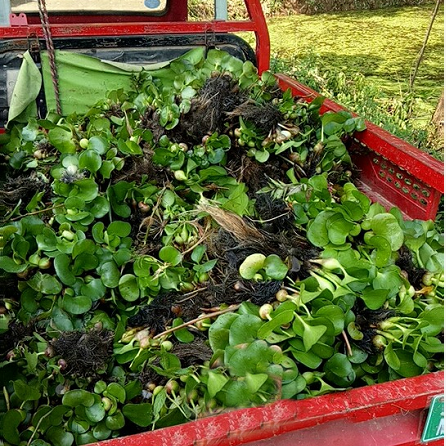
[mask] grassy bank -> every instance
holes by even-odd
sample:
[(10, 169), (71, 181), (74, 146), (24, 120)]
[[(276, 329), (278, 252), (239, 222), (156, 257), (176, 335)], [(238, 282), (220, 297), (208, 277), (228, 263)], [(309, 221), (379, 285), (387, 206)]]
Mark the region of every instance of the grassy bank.
[(389, 8), (381, 10), (324, 14), (312, 16), (298, 15), (269, 19), (268, 23), (271, 39), (272, 69), (290, 74), (324, 94), (334, 96), (338, 101), (414, 144), (420, 146), (426, 145), (426, 129), (444, 85), (444, 6), (440, 11), (434, 23), (426, 51), (417, 76), (413, 92), (408, 92), (409, 77), (424, 39), (434, 5), (418, 7)]

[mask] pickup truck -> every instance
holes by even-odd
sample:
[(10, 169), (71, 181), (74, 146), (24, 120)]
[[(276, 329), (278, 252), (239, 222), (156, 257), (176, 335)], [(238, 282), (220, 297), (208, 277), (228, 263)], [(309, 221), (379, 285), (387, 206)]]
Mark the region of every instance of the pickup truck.
[[(243, 61), (252, 61), (260, 74), (270, 68), (270, 44), (267, 26), (259, 0), (245, 0), (248, 19), (235, 21), (227, 19), (227, 6), (224, 0), (215, 2), (215, 17), (207, 21), (192, 21), (188, 19), (187, 0), (153, 0), (121, 2), (70, 2), (66, 0), (29, 1), (0, 0), (0, 107), (0, 133), (4, 133), (14, 96), (14, 89), (24, 53), (28, 51), (36, 66), (41, 68), (41, 52), (52, 48), (92, 56), (101, 60), (138, 65), (166, 63), (197, 47), (221, 49)], [(354, 446), (377, 444), (389, 446), (420, 444), (423, 428), (440, 411), (436, 405), (443, 388), (443, 372), (435, 373), (298, 401), (281, 401), (262, 407), (236, 410), (177, 426), (105, 441), (100, 445), (164, 445), (168, 446), (205, 445), (315, 445), (325, 440), (330, 444), (342, 444)], [(434, 220), (443, 192), (443, 164), (368, 121), (367, 129), (354, 135), (348, 149), (361, 174), (355, 185), (371, 199), (387, 207), (398, 206), (406, 219)], [(62, 90), (54, 94), (57, 65), (51, 68), (34, 100), (39, 116), (44, 116), (50, 103), (54, 106), (54, 96), (60, 95), (59, 109), (62, 115), (70, 106), (69, 92)], [(286, 75), (275, 74), (282, 90), (291, 89), (292, 94), (309, 102), (318, 97), (318, 93)], [(440, 415), (431, 438), (423, 437), (431, 445), (440, 445), (443, 441), (436, 435), (443, 419)], [(341, 106), (325, 98), (320, 113), (343, 110)], [(243, 32), (254, 32), (256, 44), (254, 49), (236, 34)], [(428, 414), (427, 409), (431, 403), (435, 408)]]

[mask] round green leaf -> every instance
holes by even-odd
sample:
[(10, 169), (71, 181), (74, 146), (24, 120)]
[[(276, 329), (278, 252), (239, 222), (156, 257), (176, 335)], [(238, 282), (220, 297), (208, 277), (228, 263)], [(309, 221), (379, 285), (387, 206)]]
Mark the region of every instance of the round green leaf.
[[(104, 419), (106, 412), (103, 405), (101, 401), (97, 402), (96, 402), (91, 406), (86, 408), (85, 411), (86, 416), (88, 420), (94, 423), (97, 423)], [(82, 433), (84, 432), (80, 432), (78, 433)]]
[(91, 299), (87, 296), (81, 296), (75, 296), (74, 297), (68, 296), (64, 296), (62, 304), (64, 310), (71, 314), (80, 315), (78, 314), (83, 314), (87, 312), (91, 309), (92, 305)]
[(119, 280), (119, 290), (123, 298), (128, 301), (132, 302), (138, 299), (140, 292), (137, 279), (134, 275), (130, 274), (124, 274)]
[(95, 399), (93, 395), (89, 392), (81, 389), (76, 389), (66, 392), (62, 399), (62, 404), (66, 406), (73, 407), (77, 407), (75, 406), (81, 405), (85, 407), (91, 407), (95, 403)]
[(125, 419), (122, 413), (122, 412), (119, 411), (114, 414), (107, 417), (105, 421), (106, 426), (110, 429), (113, 430), (118, 430), (123, 428), (125, 424)]
[(64, 285), (71, 286), (76, 282), (76, 277), (73, 273), (70, 266), (70, 259), (67, 254), (59, 253), (54, 259), (54, 265), (57, 276), (61, 281)]
[(15, 409), (7, 411), (2, 420), (3, 427), (2, 431), (4, 439), (8, 442), (14, 445), (18, 445), (20, 442), (20, 437), (18, 427), (23, 420), (23, 417), (21, 411)]
[(45, 437), (49, 440), (51, 444), (59, 446), (71, 446), (74, 441), (74, 437), (72, 433), (66, 431), (58, 426), (51, 426), (45, 434)]
[(125, 402), (126, 398), (126, 394), (125, 390), (122, 386), (117, 383), (110, 383), (107, 387), (106, 391), (107, 391), (108, 396), (111, 395), (115, 397), (119, 402), (123, 404)]
[(125, 417), (135, 424), (142, 427), (147, 427), (152, 423), (153, 415), (152, 404), (148, 403), (143, 403), (139, 404), (128, 404), (124, 406), (122, 410)]
[(109, 261), (100, 266), (101, 279), (104, 285), (108, 288), (114, 288), (118, 286), (120, 279), (120, 273), (114, 261)]
[(92, 432), (95, 439), (100, 441), (108, 439), (112, 433), (110, 429), (107, 427), (105, 422), (101, 422), (93, 428)]
[(164, 246), (159, 252), (159, 257), (161, 260), (174, 266), (178, 265), (182, 260), (182, 254), (175, 248), (171, 246)]
[(111, 223), (110, 224), (107, 229), (107, 233), (110, 235), (115, 235), (121, 237), (127, 237), (131, 232), (131, 226), (129, 223), (121, 221), (115, 221)]
[(51, 144), (61, 153), (76, 153), (76, 145), (72, 138), (72, 132), (61, 127), (56, 127), (49, 130), (48, 135), (48, 139)]
[(271, 254), (265, 259), (264, 266), (265, 271), (268, 276), (269, 277), (274, 280), (279, 280), (279, 281), (283, 280), (286, 276), (288, 272), (288, 267), (284, 263), (279, 256), (275, 254)]
[(88, 149), (94, 151), (98, 154), (100, 155), (105, 154), (108, 149), (110, 145), (109, 141), (105, 138), (100, 136), (93, 136), (89, 139), (88, 144)]

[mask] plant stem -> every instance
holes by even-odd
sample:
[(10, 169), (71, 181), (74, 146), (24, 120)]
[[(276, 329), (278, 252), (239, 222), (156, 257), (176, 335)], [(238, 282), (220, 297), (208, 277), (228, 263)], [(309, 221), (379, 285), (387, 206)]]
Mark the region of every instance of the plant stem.
[(346, 333), (345, 330), (342, 330), (342, 335), (344, 339), (346, 345), (347, 353), (348, 356), (353, 356), (353, 353)]
[(55, 206), (32, 212), (27, 213), (23, 215), (16, 217), (10, 219), (2, 220), (2, 223), (4, 223), (9, 220), (10, 221), (14, 221), (19, 220), (25, 217), (38, 214), (47, 212), (64, 206), (64, 204), (60, 204)]
[(235, 304), (237, 305), (232, 305), (225, 309), (204, 315), (186, 322), (180, 325), (171, 328), (153, 337), (153, 339), (157, 339), (166, 335), (174, 332), (178, 330), (192, 325), (197, 322), (205, 319), (214, 317), (223, 314), (237, 310), (240, 306), (240, 304)]

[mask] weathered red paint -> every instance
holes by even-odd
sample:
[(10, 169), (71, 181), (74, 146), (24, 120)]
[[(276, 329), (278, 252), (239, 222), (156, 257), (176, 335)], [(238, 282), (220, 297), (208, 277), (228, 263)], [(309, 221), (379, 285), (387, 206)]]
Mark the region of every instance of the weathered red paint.
[[(437, 372), (412, 378), (404, 379), (303, 400), (283, 400), (261, 407), (236, 410), (173, 427), (115, 439), (93, 444), (97, 446), (218, 446), (259, 445), (272, 446), (320, 446), (323, 440), (327, 445), (358, 446), (418, 446), (424, 424), (425, 412), (433, 396), (443, 393), (444, 383), (444, 372)], [(342, 443), (338, 441), (340, 428), (345, 432)], [(438, 446), (441, 442), (432, 442), (431, 446)]]

